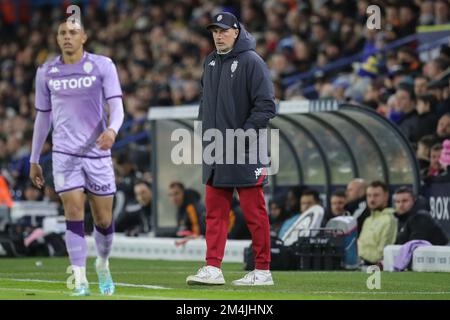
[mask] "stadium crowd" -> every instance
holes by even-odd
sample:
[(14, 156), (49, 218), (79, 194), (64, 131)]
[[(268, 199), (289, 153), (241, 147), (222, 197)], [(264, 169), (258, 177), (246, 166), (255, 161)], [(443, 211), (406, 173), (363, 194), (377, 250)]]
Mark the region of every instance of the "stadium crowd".
[[(310, 0), (249, 0), (237, 1), (215, 0), (142, 1), (134, 0), (103, 1), (85, 0), (78, 2), (83, 9), (82, 19), (89, 37), (86, 50), (111, 57), (117, 65), (123, 92), (126, 121), (117, 139), (128, 141), (113, 151), (119, 190), (125, 197), (116, 215), (124, 214), (126, 208), (140, 202), (143, 207), (148, 206), (152, 196), (141, 196), (151, 184), (150, 160), (151, 142), (147, 135), (138, 135), (148, 128), (144, 120), (150, 107), (157, 106), (173, 106), (198, 103), (200, 98), (200, 81), (204, 59), (214, 48), (210, 34), (205, 27), (215, 13), (226, 10), (235, 13), (257, 40), (256, 50), (266, 61), (270, 69), (277, 99), (282, 100), (329, 98), (365, 105), (374, 109), (398, 125), (416, 149), (424, 180), (433, 179), (448, 170), (440, 161), (444, 140), (450, 138), (450, 45), (443, 45), (433, 59), (423, 61), (417, 51), (418, 41), (413, 41), (401, 47), (371, 55), (372, 51), (415, 33), (418, 26), (450, 23), (450, 3), (446, 0), (386, 1)], [(51, 183), (50, 138), (44, 149), (43, 165), (48, 185), (44, 192), (34, 190), (28, 181), (29, 160), (34, 116), (34, 79), (37, 66), (59, 53), (54, 36), (58, 23), (64, 20), (66, 3), (58, 1), (3, 1), (0, 5), (0, 174), (7, 180), (14, 199), (50, 199), (57, 202)], [(294, 76), (358, 53), (363, 53), (357, 64), (349, 64), (296, 81)], [(381, 7), (382, 21), (380, 30), (371, 30), (366, 27), (367, 16), (366, 9), (372, 3)], [(274, 225), (281, 229), (281, 217), (289, 216), (284, 210), (300, 213), (275, 199), (270, 207), (280, 215), (272, 217)], [(133, 235), (152, 226), (129, 230)], [(148, 217), (139, 215), (138, 221), (147, 221)]]

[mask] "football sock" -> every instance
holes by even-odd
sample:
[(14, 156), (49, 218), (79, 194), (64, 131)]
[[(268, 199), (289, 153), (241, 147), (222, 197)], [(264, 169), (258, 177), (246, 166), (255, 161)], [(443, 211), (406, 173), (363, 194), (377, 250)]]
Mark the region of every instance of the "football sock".
[(110, 254), (112, 246), (114, 234), (114, 225), (113, 221), (108, 228), (103, 228), (96, 226), (94, 228), (94, 237), (96, 245), (97, 253), (98, 257), (97, 262), (97, 267), (108, 267), (108, 258)]
[(87, 255), (87, 246), (86, 241), (84, 235), (84, 221), (66, 221), (66, 226), (65, 241), (70, 260), (76, 280), (80, 283), (87, 283), (85, 268)]

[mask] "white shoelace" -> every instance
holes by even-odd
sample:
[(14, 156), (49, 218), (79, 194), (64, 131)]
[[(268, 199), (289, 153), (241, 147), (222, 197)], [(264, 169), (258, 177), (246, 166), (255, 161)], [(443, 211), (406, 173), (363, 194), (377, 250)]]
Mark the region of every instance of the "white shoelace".
[(209, 276), (213, 277), (217, 277), (217, 273), (215, 276), (214, 274), (209, 271), (211, 271), (209, 267), (208, 269), (208, 266), (204, 266), (199, 269), (197, 274), (199, 275), (197, 276), (204, 277)]
[(244, 276), (243, 280), (246, 281), (248, 280), (252, 282), (250, 283), (254, 283), (256, 280), (256, 270), (254, 270), (250, 272)]

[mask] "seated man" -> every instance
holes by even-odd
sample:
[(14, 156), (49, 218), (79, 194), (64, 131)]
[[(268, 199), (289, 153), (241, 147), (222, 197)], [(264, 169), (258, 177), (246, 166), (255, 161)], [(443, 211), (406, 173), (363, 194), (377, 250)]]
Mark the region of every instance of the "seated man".
[(302, 193), (300, 200), (300, 207), (301, 213), (296, 214), (291, 217), (285, 221), (282, 225), (278, 234), (278, 237), (281, 239), (283, 236), (289, 229), (297, 220), (303, 212), (307, 211), (307, 210), (315, 205), (321, 205), (319, 194), (316, 190), (310, 189), (305, 189)]
[(349, 182), (346, 189), (346, 202), (345, 209), (357, 220), (358, 230), (358, 235), (360, 234), (365, 219), (369, 216), (370, 212), (367, 207), (366, 198), (366, 182), (362, 178), (358, 178)]
[(330, 201), (330, 209), (327, 210), (324, 218), (322, 222), (322, 227), (326, 226), (327, 222), (333, 218), (340, 216), (351, 216), (351, 214), (345, 209), (346, 201), (346, 194), (345, 190), (338, 189), (332, 193)]
[(396, 242), (396, 244), (403, 244), (412, 240), (425, 240), (434, 245), (445, 245), (448, 243), (448, 239), (446, 235), (439, 225), (431, 216), (427, 211), (418, 209), (416, 205), (416, 198), (410, 188), (406, 187), (401, 187), (394, 193), (394, 200), (396, 212), (395, 215), (398, 219), (398, 232)]
[(395, 242), (397, 231), (397, 220), (394, 215), (394, 208), (388, 208), (389, 192), (386, 184), (380, 181), (373, 181), (367, 188), (366, 192), (367, 204), (370, 211), (370, 215), (365, 220), (357, 243), (358, 247), (358, 255), (366, 265), (373, 265), (378, 264), (382, 261), (384, 247)]
[(187, 236), (195, 238), (205, 234), (205, 211), (203, 206), (200, 201), (201, 196), (196, 190), (185, 189), (184, 185), (180, 182), (172, 182), (169, 187), (169, 196), (172, 202), (177, 207), (177, 229), (176, 236), (181, 237), (187, 237)]
[(128, 236), (137, 236), (141, 233), (146, 233), (151, 230), (151, 219), (152, 191), (151, 184), (143, 180), (139, 180), (134, 186), (134, 201), (126, 205), (123, 211), (118, 216), (116, 220), (116, 231), (123, 232)]
[(279, 196), (269, 201), (269, 218), (270, 224), (271, 236), (276, 237), (281, 228), (283, 224), (290, 216), (289, 212), (285, 208), (286, 201), (283, 196)]

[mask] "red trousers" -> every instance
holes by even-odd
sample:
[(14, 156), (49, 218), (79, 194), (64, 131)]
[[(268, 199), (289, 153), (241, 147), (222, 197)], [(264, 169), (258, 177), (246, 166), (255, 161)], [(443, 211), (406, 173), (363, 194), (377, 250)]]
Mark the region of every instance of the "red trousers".
[[(206, 212), (206, 241), (207, 245), (206, 260), (206, 264), (220, 268), (224, 253), (227, 238), (230, 210), (234, 188), (216, 188), (207, 183), (205, 196)], [(270, 266), (270, 229), (269, 220), (265, 205), (262, 185), (253, 187), (238, 187), (237, 189), (243, 214), (252, 237), (252, 243), (256, 269), (269, 270)]]

